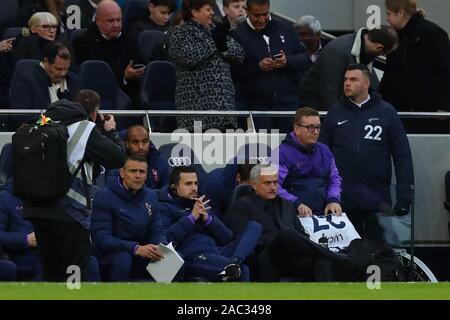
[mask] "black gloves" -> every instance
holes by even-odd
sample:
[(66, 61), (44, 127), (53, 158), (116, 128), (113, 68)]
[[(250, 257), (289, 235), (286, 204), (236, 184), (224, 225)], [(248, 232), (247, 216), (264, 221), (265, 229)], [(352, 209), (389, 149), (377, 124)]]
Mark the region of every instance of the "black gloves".
[(410, 202), (407, 200), (398, 199), (397, 202), (394, 207), (393, 211), (394, 215), (400, 216), (404, 216), (408, 214), (410, 209)]
[(221, 20), (216, 23), (214, 28), (211, 30), (212, 36), (214, 40), (219, 51), (222, 52), (227, 51), (226, 39), (229, 31), (230, 29), (230, 23), (227, 17), (225, 15)]

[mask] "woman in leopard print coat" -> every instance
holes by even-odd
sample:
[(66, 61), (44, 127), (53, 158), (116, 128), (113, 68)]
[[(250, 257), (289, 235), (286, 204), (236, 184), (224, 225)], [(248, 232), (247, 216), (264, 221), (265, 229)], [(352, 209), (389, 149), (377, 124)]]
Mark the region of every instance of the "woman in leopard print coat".
[[(240, 44), (227, 35), (227, 29), (221, 36), (210, 31), (213, 16), (212, 5), (215, 1), (209, 0), (190, 0), (183, 3), (183, 12), (185, 23), (175, 29), (169, 40), (169, 54), (177, 66), (176, 81), (176, 106), (178, 110), (214, 110), (223, 111), (235, 109), (235, 92), (230, 69), (230, 63), (242, 63), (244, 59), (244, 51)], [(202, 130), (216, 128), (222, 130), (236, 127), (236, 118), (211, 116), (205, 117), (177, 117), (178, 127), (187, 129), (192, 132), (194, 128), (194, 121), (202, 121)]]

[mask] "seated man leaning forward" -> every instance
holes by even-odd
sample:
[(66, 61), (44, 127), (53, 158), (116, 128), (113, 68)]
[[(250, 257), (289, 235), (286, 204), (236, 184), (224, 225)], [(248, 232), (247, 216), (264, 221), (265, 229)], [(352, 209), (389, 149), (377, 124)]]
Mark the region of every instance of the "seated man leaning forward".
[(300, 217), (306, 217), (315, 214), (331, 213), (341, 216), (342, 210), (340, 205), (341, 179), (336, 166), (333, 154), (325, 144), (317, 142), (320, 133), (321, 123), (318, 111), (308, 107), (297, 109), (294, 119), (294, 130), (288, 134), (278, 149), (272, 153), (272, 163), (277, 164), (279, 168), (278, 182), (279, 186), (278, 193), (281, 197), (293, 203)]
[(92, 214), (92, 237), (95, 247), (100, 253), (99, 264), (109, 269), (109, 281), (129, 281), (134, 278), (140, 279), (151, 278), (146, 269), (147, 264), (151, 261), (158, 261), (164, 258), (158, 248), (158, 244), (167, 243), (160, 217), (156, 193), (144, 185), (147, 175), (147, 162), (144, 156), (128, 156), (124, 165), (120, 170), (120, 177), (97, 194), (94, 200)]
[(223, 223), (216, 215), (212, 214), (208, 204), (209, 200), (205, 200), (205, 196), (198, 196), (198, 182), (197, 175), (193, 167), (180, 166), (173, 169), (169, 179), (169, 185), (158, 192), (161, 208), (162, 220), (165, 227), (168, 240), (173, 242), (176, 249), (185, 257), (185, 267), (184, 274), (187, 279), (200, 278), (210, 281), (249, 281), (250, 277), (248, 268), (244, 263), (248, 256), (252, 254), (261, 234), (261, 226), (253, 221), (246, 223), (237, 237)]

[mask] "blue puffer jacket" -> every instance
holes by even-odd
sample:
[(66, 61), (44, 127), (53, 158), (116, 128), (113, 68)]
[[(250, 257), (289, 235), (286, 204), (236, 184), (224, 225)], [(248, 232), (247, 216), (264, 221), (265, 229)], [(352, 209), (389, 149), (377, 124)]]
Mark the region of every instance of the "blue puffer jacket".
[(100, 252), (128, 251), (134, 254), (136, 245), (167, 243), (162, 224), (159, 209), (156, 193), (149, 188), (145, 187), (135, 194), (124, 188), (119, 177), (116, 183), (104, 188), (97, 193), (93, 203), (92, 216), (92, 237), (94, 245)]
[(343, 100), (332, 107), (325, 118), (319, 139), (330, 147), (335, 157), (336, 163), (343, 181), (343, 187), (342, 202), (344, 210), (379, 210), (386, 205), (391, 206), (391, 193), (392, 159), (395, 167), (397, 199), (407, 202), (411, 201), (410, 186), (414, 184), (414, 177), (410, 146), (402, 124), (395, 109), (389, 104), (381, 100), (380, 96), (376, 94), (371, 94), (371, 99), (360, 108), (348, 99)]
[(341, 191), (341, 178), (338, 172), (333, 155), (327, 146), (319, 142), (309, 147), (301, 144), (296, 137), (294, 131), (287, 134), (286, 138), (281, 144), (278, 150), (272, 154), (280, 157), (278, 161), (272, 156), (272, 162), (278, 164), (279, 170), (279, 175), (278, 179), (279, 185), (278, 194), (283, 198), (292, 202), (296, 208), (301, 204), (308, 206), (315, 213), (323, 212), (326, 205), (331, 202), (339, 203)]
[(24, 219), (22, 201), (12, 194), (12, 178), (8, 180), (8, 181), (4, 190), (0, 192), (0, 242), (4, 250), (11, 254), (25, 251), (26, 250), (31, 250), (27, 242), (27, 235), (33, 232), (32, 223)]
[(234, 235), (232, 231), (224, 225), (218, 217), (210, 213), (211, 221), (205, 223), (199, 219), (193, 223), (190, 217), (192, 212), (193, 202), (185, 199), (172, 197), (169, 192), (168, 185), (162, 189), (158, 191), (158, 198), (160, 202), (160, 207), (163, 224), (166, 229), (166, 233), (168, 241), (172, 241), (178, 252), (187, 257), (196, 253), (217, 252), (217, 247), (226, 245), (234, 239)]
[[(150, 141), (150, 147), (149, 152), (147, 156), (147, 160), (148, 168), (147, 173), (146, 186), (152, 190), (159, 189), (168, 184), (169, 180), (169, 168), (167, 163), (165, 159), (161, 156), (159, 151), (155, 145)], [(115, 169), (107, 171), (107, 180), (108, 184), (110, 183), (115, 184), (118, 176), (119, 176), (119, 169)]]

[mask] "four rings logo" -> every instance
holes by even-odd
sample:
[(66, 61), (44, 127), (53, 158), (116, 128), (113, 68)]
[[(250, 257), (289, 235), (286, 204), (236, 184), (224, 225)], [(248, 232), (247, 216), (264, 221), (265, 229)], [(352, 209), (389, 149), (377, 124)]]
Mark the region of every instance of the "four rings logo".
[(168, 160), (168, 164), (172, 167), (184, 166), (188, 166), (191, 165), (191, 159), (188, 157), (170, 157)]
[(270, 162), (270, 157), (265, 157), (259, 156), (261, 157), (250, 157), (249, 159), (252, 161), (256, 159), (258, 163), (263, 164), (269, 164)]

